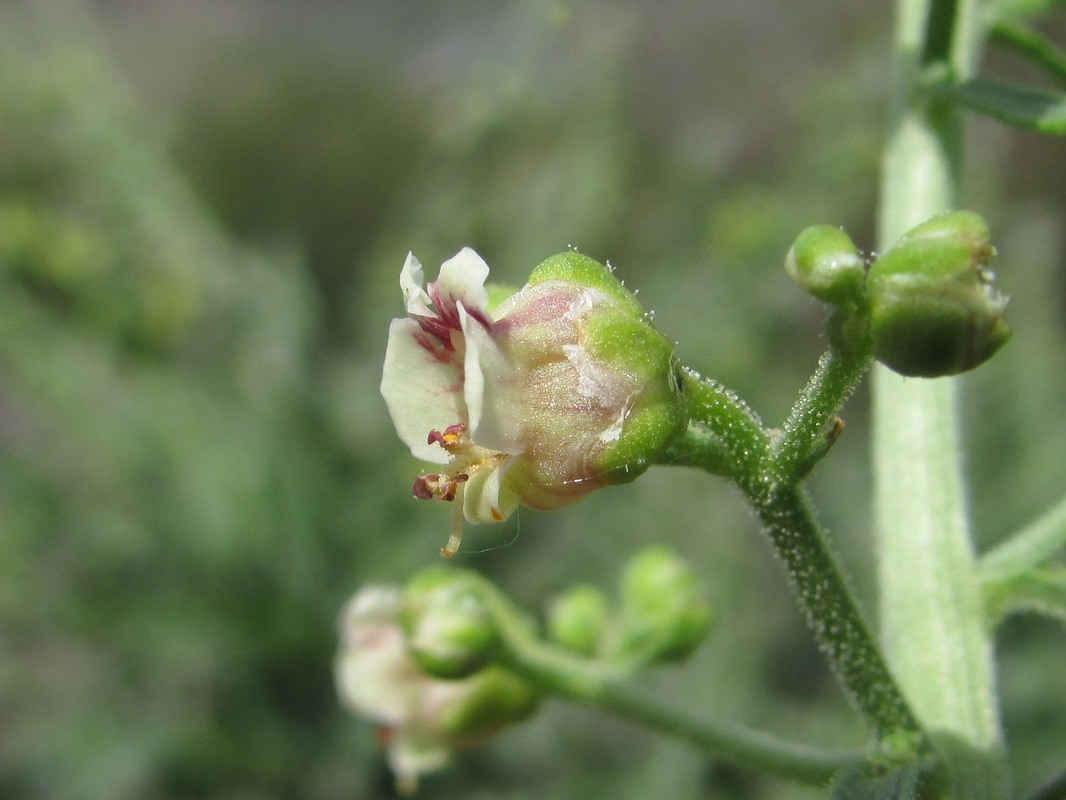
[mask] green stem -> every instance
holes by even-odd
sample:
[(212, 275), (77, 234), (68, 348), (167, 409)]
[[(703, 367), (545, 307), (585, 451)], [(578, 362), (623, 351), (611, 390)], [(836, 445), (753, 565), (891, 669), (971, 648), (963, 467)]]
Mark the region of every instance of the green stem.
[[(874, 468), (882, 637), (893, 669), (924, 728), (928, 730), (953, 780), (950, 797), (1001, 798), (1007, 793), (994, 680), (991, 642), (983, 624), (980, 591), (967, 517), (957, 434), (956, 383), (951, 379), (905, 379), (879, 366), (874, 373)], [(969, 0), (900, 0), (897, 34), (897, 95), (884, 162), (879, 241), (884, 250), (906, 230), (929, 217), (957, 206), (961, 153), (961, 125), (956, 111), (944, 102), (924, 99), (919, 92), (920, 75), (933, 59), (949, 63), (956, 80), (968, 77), (977, 39), (967, 25), (975, 16)], [(940, 25), (950, 14), (954, 21), (950, 36), (928, 36), (931, 21)]]
[(702, 378), (696, 371), (686, 369), (681, 372), (682, 390), (686, 399), (689, 424), (685, 432), (659, 459), (660, 464), (695, 466), (713, 474), (739, 481), (752, 473), (751, 464), (761, 462), (769, 451), (770, 437), (755, 414), (732, 392), (714, 380)]
[(803, 479), (826, 452), (842, 431), (843, 423), (836, 414), (864, 376), (870, 365), (869, 342), (865, 336), (849, 350), (839, 347), (832, 347), (821, 357), (816, 371), (793, 407), (774, 448), (773, 461), (777, 479), (784, 483), (792, 483)]
[(764, 482), (760, 490), (748, 496), (785, 567), (818, 644), (852, 701), (880, 740), (902, 733), (919, 735), (920, 728), (890, 672), (845, 576), (820, 526), (816, 521), (805, 493), (801, 486)]
[(627, 687), (618, 673), (608, 665), (576, 657), (539, 639), (534, 628), (496, 589), (486, 582), (483, 590), (493, 612), (497, 629), (504, 643), (505, 661), (509, 667), (549, 692), (596, 707), (673, 737), (685, 740), (724, 759), (785, 778), (813, 784), (825, 783), (840, 769), (863, 758), (862, 751), (831, 751), (788, 742), (766, 734), (723, 722), (695, 718), (684, 712), (666, 707)]
[(800, 483), (800, 474), (808, 469), (812, 457), (824, 452), (826, 432), (840, 407), (869, 364), (865, 346), (848, 353), (835, 348), (822, 358), (815, 374), (798, 401), (776, 446), (771, 448), (769, 436), (748, 409), (718, 385), (687, 372), (684, 390), (689, 402), (690, 422), (688, 432), (663, 462), (690, 464), (733, 477), (758, 515), (786, 569), (817, 642), (848, 695), (880, 740), (897, 733), (917, 734), (921, 731), (892, 677), (844, 573), (815, 517)]

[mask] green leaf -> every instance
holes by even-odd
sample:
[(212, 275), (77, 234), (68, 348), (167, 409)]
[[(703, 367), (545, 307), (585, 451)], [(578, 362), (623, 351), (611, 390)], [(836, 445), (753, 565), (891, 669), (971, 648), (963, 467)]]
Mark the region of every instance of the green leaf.
[(933, 88), (934, 93), (952, 100), (962, 106), (1019, 127), (1045, 134), (1056, 135), (1066, 134), (1066, 92), (1057, 92), (1034, 88), (996, 83), (979, 79), (975, 79), (959, 84), (940, 84)]
[(1036, 16), (1053, 10), (1066, 4), (1066, 0), (999, 0), (988, 5), (986, 13), (993, 20), (1006, 17), (1025, 18)]
[(1060, 82), (1066, 83), (1066, 51), (1044, 35), (1027, 25), (1005, 19), (994, 22), (989, 28), (989, 32), (994, 41), (1009, 47), (1043, 68)]
[(1011, 613), (1024, 612), (1034, 612), (1066, 621), (1066, 567), (1049, 567), (1004, 579), (990, 581), (985, 584), (986, 605), (992, 622), (998, 622)]

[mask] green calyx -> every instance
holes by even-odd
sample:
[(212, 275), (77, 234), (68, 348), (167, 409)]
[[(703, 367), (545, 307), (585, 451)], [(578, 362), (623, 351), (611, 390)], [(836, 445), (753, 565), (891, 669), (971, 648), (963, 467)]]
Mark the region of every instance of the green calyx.
[(474, 742), (497, 731), (504, 726), (520, 722), (528, 718), (537, 708), (541, 695), (530, 683), (512, 672), (500, 666), (490, 666), (465, 681), (464, 692), (446, 707), (437, 725), (440, 734), (465, 742)]
[(529, 449), (531, 453), (550, 453), (558, 442), (580, 443), (580, 483), (590, 488), (629, 482), (643, 473), (686, 428), (687, 417), (673, 344), (656, 330), (634, 295), (622, 285), (609, 267), (574, 251), (553, 256), (534, 268), (526, 288), (510, 300), (505, 310), (517, 321), (510, 330), (511, 353), (517, 363), (531, 365), (530, 396), (555, 398), (544, 412), (531, 419), (530, 429), (538, 429), (533, 439), (546, 445)]
[(960, 210), (935, 217), (909, 231), (886, 253), (871, 266), (867, 280), (867, 294), (870, 306), (870, 331), (874, 357), (903, 376), (932, 377), (957, 374), (973, 368), (990, 358), (1011, 336), (1003, 314), (1007, 299), (992, 286), (993, 275), (986, 263), (994, 253), (987, 224), (975, 213)]
[(407, 636), (411, 654), (420, 667), (429, 675), (443, 679), (464, 678), (482, 670), (494, 660), (499, 650), (499, 637), (489, 610), (478, 587), (479, 576), (465, 571), (446, 568), (434, 568), (420, 573), (410, 580), (405, 588), (401, 621)]
[(636, 298), (614, 275), (610, 267), (575, 251), (568, 251), (548, 258), (534, 269), (528, 280), (528, 285), (534, 285), (550, 280), (559, 280), (597, 289), (609, 295), (619, 302), (633, 315), (643, 316), (644, 312)]
[(622, 314), (603, 314), (591, 319), (586, 329), (585, 345), (595, 357), (617, 369), (639, 378), (640, 388), (628, 401), (619, 437), (606, 446), (596, 465), (609, 477), (609, 483), (625, 483), (642, 474), (669, 445), (684, 431), (688, 421), (679, 376), (680, 366), (674, 355), (672, 344), (650, 325), (642, 311), (639, 317)]

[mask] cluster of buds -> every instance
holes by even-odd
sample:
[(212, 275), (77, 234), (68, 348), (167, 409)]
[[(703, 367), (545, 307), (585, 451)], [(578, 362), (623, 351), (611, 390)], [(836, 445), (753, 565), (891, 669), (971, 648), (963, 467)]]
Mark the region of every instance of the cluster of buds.
[(605, 266), (574, 251), (558, 255), (537, 266), (526, 285), (491, 309), (485, 284), (489, 267), (468, 247), (442, 265), (438, 279), (424, 288), (421, 264), (410, 254), (399, 276), (408, 316), (391, 322), (381, 388), (397, 432), (415, 457), (441, 467), (414, 479), (414, 497), (454, 502), (452, 532), (442, 554), (450, 557), (460, 546), (463, 522), (488, 523), (505, 521), (520, 505), (547, 511), (570, 504), (597, 488), (634, 480), (683, 431), (686, 421), (672, 344), (654, 329), (636, 299)]
[(649, 546), (629, 560), (620, 580), (617, 602), (613, 605), (605, 593), (593, 586), (577, 586), (555, 598), (548, 613), (548, 634), (555, 642), (580, 655), (598, 659), (629, 671), (688, 657), (704, 640), (712, 627), (713, 613), (702, 582), (690, 565), (674, 552), (662, 546)]
[(866, 338), (874, 357), (901, 375), (928, 378), (963, 373), (983, 363), (1010, 339), (1010, 331), (1003, 314), (1008, 299), (994, 288), (988, 262), (994, 253), (987, 224), (979, 215), (964, 210), (936, 216), (905, 233), (889, 250), (868, 264), (845, 233), (830, 226), (815, 226), (800, 233), (786, 260), (786, 270), (808, 292), (838, 309), (837, 326), (831, 329), (835, 345), (845, 347), (858, 338)]
[[(543, 691), (510, 669), (500, 631), (507, 625), (535, 626), (503, 599), (485, 579), (470, 571), (441, 566), (420, 572), (404, 586), (368, 586), (355, 595), (341, 614), (341, 645), (336, 664), (336, 680), (342, 703), (357, 715), (375, 722), (400, 791), (413, 791), (420, 776), (445, 768), (456, 751), (474, 746), (505, 727), (526, 719), (536, 708)], [(648, 547), (630, 560), (621, 577), (617, 601), (612, 608), (605, 594), (589, 586), (578, 587), (556, 598), (547, 613), (547, 636), (552, 642), (617, 672), (627, 673), (687, 656), (704, 640), (711, 624), (711, 610), (700, 579), (678, 555), (662, 547)]]

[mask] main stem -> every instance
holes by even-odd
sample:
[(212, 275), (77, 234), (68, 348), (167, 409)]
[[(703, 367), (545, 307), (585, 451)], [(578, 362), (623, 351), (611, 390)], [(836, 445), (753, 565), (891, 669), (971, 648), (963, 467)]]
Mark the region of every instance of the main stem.
[[(874, 468), (882, 637), (891, 666), (912, 707), (945, 762), (951, 781), (950, 797), (978, 800), (1006, 797), (1006, 785), (990, 637), (983, 624), (980, 590), (967, 514), (958, 438), (956, 380), (905, 379), (878, 365), (874, 372)], [(931, 216), (958, 207), (962, 131), (955, 109), (922, 98), (919, 85), (922, 71), (931, 64), (946, 64), (957, 79), (969, 75), (975, 51), (975, 10), (970, 0), (899, 0), (897, 36), (897, 94), (885, 157), (880, 219), (880, 247), (885, 249), (909, 228)]]

